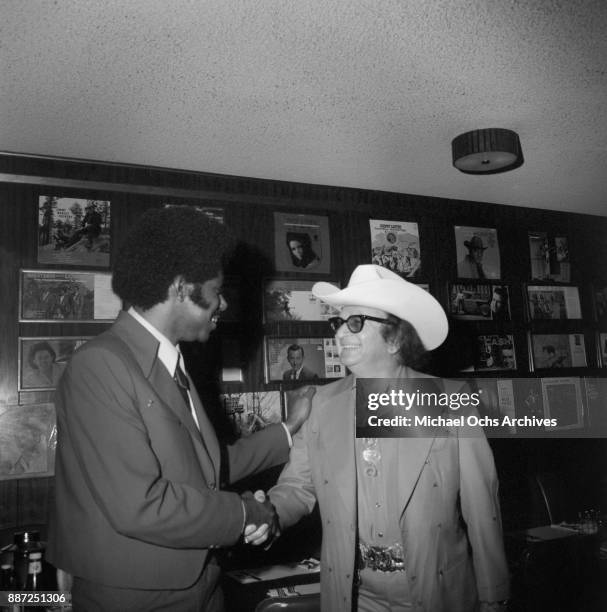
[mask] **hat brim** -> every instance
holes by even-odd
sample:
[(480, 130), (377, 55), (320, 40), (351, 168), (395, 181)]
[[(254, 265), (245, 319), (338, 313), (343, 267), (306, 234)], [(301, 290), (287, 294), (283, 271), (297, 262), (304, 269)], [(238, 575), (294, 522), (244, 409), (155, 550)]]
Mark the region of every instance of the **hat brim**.
[(357, 284), (341, 289), (330, 283), (324, 282), (316, 282), (312, 289), (312, 293), (318, 298), (327, 303), (336, 307), (353, 306), (361, 306), (378, 309), (407, 321), (414, 327), (424, 345), (427, 350), (433, 350), (442, 344), (448, 333), (448, 323), (446, 315), (441, 305), (431, 294), (415, 284), (399, 279), (379, 278)]

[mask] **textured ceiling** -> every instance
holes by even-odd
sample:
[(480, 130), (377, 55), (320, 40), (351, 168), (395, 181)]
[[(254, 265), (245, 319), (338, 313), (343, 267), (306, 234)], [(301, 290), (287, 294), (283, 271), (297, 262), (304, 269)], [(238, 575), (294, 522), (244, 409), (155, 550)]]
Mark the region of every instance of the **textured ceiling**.
[[(0, 0), (0, 150), (16, 152), (119, 162), (321, 184), (355, 187), (607, 215), (607, 2), (603, 0), (221, 0)], [(504, 127), (518, 132), (526, 159), (522, 168), (500, 175), (464, 176), (452, 167), (450, 141), (459, 133), (483, 127)]]

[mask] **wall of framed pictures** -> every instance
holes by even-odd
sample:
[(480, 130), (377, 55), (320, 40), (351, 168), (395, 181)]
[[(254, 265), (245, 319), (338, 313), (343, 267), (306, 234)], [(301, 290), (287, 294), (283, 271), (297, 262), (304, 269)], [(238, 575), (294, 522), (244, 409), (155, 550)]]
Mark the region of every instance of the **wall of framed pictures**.
[(226, 273), (226, 293), (230, 306), (217, 333), (206, 345), (182, 346), (187, 365), (203, 397), (217, 396), (227, 428), (249, 434), (261, 420), (270, 422), (286, 410), (285, 392), (301, 383), (288, 377), (293, 355), (300, 357), (321, 383), (345, 375), (337, 359), (327, 318), (336, 314), (311, 296), (311, 285), (319, 280), (345, 286), (355, 265), (372, 262), (389, 268), (434, 294), (449, 315), (451, 331), (446, 343), (433, 354), (429, 369), (438, 375), (501, 379), (505, 390), (510, 379), (527, 378), (538, 384), (524, 398), (512, 393), (516, 406), (537, 395), (533, 410), (560, 411), (555, 390), (565, 385), (576, 402), (568, 424), (581, 430), (607, 411), (607, 385), (603, 384), (607, 363), (607, 218), (525, 208), (418, 196), (106, 164), (0, 155), (0, 287), (4, 297), (0, 320), (0, 449), (4, 418), (25, 441), (33, 422), (42, 432), (29, 467), (15, 461), (16, 449), (0, 461), (0, 528), (43, 521), (52, 489), (52, 460), (39, 460), (53, 445), (53, 368), (42, 374), (42, 355), (59, 369), (79, 343), (107, 328), (120, 305), (111, 292), (111, 265), (127, 229), (148, 206), (193, 205), (231, 227), (240, 242)]

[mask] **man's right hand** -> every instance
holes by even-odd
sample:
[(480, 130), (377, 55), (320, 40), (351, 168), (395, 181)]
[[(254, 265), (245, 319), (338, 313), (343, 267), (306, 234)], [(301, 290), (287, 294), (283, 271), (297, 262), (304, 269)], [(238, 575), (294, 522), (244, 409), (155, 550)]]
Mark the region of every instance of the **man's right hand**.
[(272, 530), (278, 522), (277, 516), (274, 507), (269, 500), (264, 497), (263, 502), (261, 497), (254, 496), (251, 491), (247, 491), (240, 496), (244, 506), (245, 514), (244, 527), (243, 531), (251, 532), (245, 528), (253, 526), (257, 529), (266, 524)]

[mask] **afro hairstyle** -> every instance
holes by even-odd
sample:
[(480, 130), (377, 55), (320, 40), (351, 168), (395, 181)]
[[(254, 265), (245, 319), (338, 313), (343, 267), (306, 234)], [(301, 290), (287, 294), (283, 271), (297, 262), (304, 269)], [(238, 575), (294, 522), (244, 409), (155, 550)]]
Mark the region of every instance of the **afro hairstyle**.
[(225, 226), (189, 205), (148, 209), (127, 234), (113, 266), (112, 289), (126, 303), (146, 310), (166, 300), (171, 283), (180, 275), (189, 283), (203, 283), (217, 276), (222, 269), (227, 256), (234, 246), (234, 239)]

